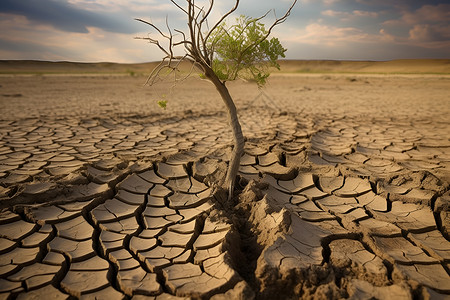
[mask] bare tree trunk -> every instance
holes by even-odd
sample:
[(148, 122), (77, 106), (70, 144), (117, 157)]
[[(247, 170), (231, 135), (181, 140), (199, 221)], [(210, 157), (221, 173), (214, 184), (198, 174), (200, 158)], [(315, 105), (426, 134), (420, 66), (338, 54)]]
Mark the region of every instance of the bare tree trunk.
[(239, 169), (241, 157), (244, 151), (244, 147), (245, 141), (238, 118), (237, 114), (237, 110), (232, 98), (227, 88), (224, 83), (219, 80), (212, 70), (208, 70), (206, 74), (209, 79), (214, 85), (218, 91), (222, 98), (227, 109), (230, 125), (232, 130), (234, 146), (232, 153), (231, 159), (229, 164), (225, 181), (225, 187), (228, 188), (228, 199), (231, 200), (235, 184), (235, 180)]

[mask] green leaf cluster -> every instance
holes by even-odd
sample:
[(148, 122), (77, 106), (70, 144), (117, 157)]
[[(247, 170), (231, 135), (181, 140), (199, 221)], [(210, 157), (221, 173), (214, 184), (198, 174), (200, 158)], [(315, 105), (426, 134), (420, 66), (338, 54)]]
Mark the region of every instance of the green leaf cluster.
[(163, 109), (165, 110), (167, 106), (167, 100), (160, 100), (158, 101), (157, 102), (158, 106)]
[(241, 16), (236, 19), (236, 23), (229, 26), (224, 22), (218, 26), (210, 36), (207, 42), (209, 50), (214, 56), (212, 63), (212, 69), (221, 81), (230, 81), (239, 78), (255, 81), (259, 86), (263, 86), (270, 74), (269, 67), (281, 68), (277, 62), (279, 57), (285, 57), (286, 50), (281, 44), (277, 38), (268, 39), (268, 32), (263, 24), (256, 19), (244, 16)]

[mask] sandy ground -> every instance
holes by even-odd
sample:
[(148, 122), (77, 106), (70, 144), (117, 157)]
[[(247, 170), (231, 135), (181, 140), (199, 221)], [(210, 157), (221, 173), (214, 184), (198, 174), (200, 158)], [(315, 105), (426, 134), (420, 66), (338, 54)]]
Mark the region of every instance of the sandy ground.
[[(213, 187), (223, 176), (229, 157), (231, 140), (223, 106), (212, 85), (193, 77), (172, 88), (172, 82), (163, 82), (154, 87), (143, 86), (145, 76), (125, 74), (0, 75), (0, 299), (38, 299), (44, 295), (60, 298), (140, 299), (149, 296), (158, 299), (198, 298), (231, 299), (338, 299), (342, 298), (363, 299), (448, 299), (450, 292), (449, 192), (450, 174), (450, 75), (426, 74), (416, 75), (279, 73), (272, 76), (264, 90), (258, 90), (253, 83), (239, 81), (228, 84), (236, 102), (247, 143), (233, 203), (226, 202), (223, 190)], [(155, 103), (161, 99), (168, 99), (168, 110), (162, 110)]]

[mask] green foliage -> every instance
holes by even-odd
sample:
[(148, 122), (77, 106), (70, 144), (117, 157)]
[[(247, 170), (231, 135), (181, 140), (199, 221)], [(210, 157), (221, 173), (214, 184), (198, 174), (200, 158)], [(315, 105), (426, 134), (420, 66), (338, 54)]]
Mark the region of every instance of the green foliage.
[(284, 58), (286, 49), (284, 49), (277, 38), (267, 39), (268, 32), (263, 24), (256, 19), (244, 16), (238, 17), (235, 24), (228, 26), (225, 22), (218, 26), (216, 30), (211, 34), (207, 42), (209, 50), (215, 54), (212, 64), (212, 69), (221, 81), (229, 81), (241, 78), (249, 80), (253, 80), (260, 86), (264, 85), (269, 75), (269, 67), (281, 68), (276, 60), (280, 57)]
[(167, 106), (167, 100), (159, 100), (157, 103), (159, 107), (165, 110)]

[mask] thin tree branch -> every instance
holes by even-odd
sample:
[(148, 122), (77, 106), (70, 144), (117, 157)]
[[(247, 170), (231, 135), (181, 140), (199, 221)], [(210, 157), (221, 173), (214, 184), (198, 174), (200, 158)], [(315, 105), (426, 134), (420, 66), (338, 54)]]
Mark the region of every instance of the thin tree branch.
[(236, 0), (235, 2), (235, 6), (231, 9), (224, 15), (220, 18), (220, 19), (211, 29), (208, 33), (205, 38), (205, 40), (208, 40), (209, 37), (212, 33), (222, 22), (224, 20), (237, 9), (240, 2), (240, 0)]
[(154, 24), (139, 18), (135, 18), (135, 20), (139, 21), (146, 24), (150, 26), (159, 32), (160, 35), (167, 39), (168, 39), (170, 38), (166, 35), (156, 26)]
[(177, 3), (173, 0), (170, 0), (174, 5), (186, 14), (188, 15), (188, 12)]
[(151, 38), (150, 37), (144, 38), (146, 37), (135, 37), (135, 39), (147, 40), (148, 41), (152, 44), (156, 45), (161, 51), (167, 55), (170, 55), (168, 51), (160, 45), (159, 41)]
[[(275, 20), (274, 22), (269, 28), (265, 36), (258, 41), (246, 47), (242, 52), (243, 54), (249, 50), (250, 49), (257, 46), (267, 39), (271, 33), (274, 27), (280, 24), (284, 23), (289, 16), (291, 12), (297, 1), (298, 0), (294, 0), (294, 1), (287, 11), (286, 12), (284, 16), (280, 18)], [(258, 20), (262, 19), (265, 15), (266, 17), (268, 13), (267, 12), (264, 16), (257, 19)]]

